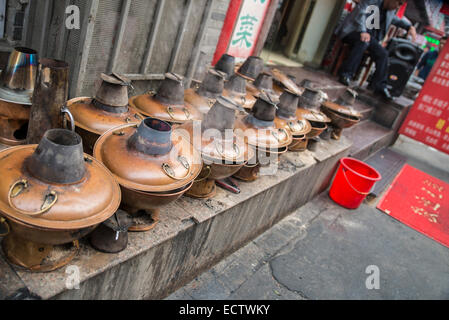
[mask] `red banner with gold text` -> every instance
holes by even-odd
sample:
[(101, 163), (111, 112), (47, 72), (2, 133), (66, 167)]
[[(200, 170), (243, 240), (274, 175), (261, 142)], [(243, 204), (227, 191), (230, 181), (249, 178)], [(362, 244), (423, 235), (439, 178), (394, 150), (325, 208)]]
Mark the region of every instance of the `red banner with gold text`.
[(418, 97), (411, 109), (400, 130), (399, 133), (426, 144), (445, 153), (449, 153), (449, 41), (440, 53), (429, 75), (426, 80)]

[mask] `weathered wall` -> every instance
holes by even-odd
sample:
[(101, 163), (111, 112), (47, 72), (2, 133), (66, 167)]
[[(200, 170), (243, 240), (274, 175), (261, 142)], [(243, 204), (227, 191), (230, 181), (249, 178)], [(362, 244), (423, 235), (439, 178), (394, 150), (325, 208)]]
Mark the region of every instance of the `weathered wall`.
[[(44, 0), (38, 3), (31, 2), (28, 34), (25, 45), (38, 50), (40, 56), (65, 60), (70, 64), (71, 70), (70, 97), (92, 95), (99, 84), (98, 77), (101, 72), (117, 72), (129, 76), (134, 82), (137, 94), (156, 87), (165, 72), (172, 71), (192, 78), (199, 63), (206, 65), (211, 62), (230, 0), (70, 0), (59, 1), (53, 0)], [(68, 30), (65, 26), (65, 8), (73, 3), (80, 8), (81, 30)]]

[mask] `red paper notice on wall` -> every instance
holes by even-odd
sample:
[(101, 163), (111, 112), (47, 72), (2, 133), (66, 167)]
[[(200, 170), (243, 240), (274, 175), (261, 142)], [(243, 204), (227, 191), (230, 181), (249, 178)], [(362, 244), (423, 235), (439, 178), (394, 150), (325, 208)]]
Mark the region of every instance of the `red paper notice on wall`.
[(437, 59), (432, 70), (426, 80), (417, 100), (415, 102), (403, 124), (399, 132), (416, 140), (424, 143), (441, 151), (449, 154), (449, 42), (442, 50)]

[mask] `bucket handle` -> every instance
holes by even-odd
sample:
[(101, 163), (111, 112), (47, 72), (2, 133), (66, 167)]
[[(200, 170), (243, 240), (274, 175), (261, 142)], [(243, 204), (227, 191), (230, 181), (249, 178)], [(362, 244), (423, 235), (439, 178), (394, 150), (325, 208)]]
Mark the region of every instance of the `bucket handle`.
[(343, 175), (344, 175), (346, 181), (351, 188), (356, 192), (362, 195), (369, 195), (371, 193), (372, 189), (368, 192), (362, 192), (358, 190), (350, 183), (348, 178), (346, 174), (346, 170), (348, 170), (342, 166)]

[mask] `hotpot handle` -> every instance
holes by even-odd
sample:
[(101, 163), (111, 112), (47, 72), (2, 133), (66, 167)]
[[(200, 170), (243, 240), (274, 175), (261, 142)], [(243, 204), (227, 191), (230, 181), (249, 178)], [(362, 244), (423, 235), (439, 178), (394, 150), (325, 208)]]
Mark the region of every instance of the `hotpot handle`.
[(9, 234), (10, 230), (9, 224), (8, 223), (5, 218), (1, 217), (0, 218), (0, 223), (6, 226), (7, 231), (4, 233), (0, 233), (0, 237), (3, 237)]
[[(12, 202), (12, 198), (18, 197), (24, 189), (28, 188), (28, 184), (27, 180), (19, 180), (14, 183), (10, 188), (8, 194), (8, 203), (11, 208), (20, 213), (25, 215), (32, 216), (36, 216), (44, 213), (50, 210), (56, 203), (58, 199), (58, 195), (55, 191), (51, 191), (46, 195), (43, 203), (40, 210), (32, 212), (22, 210), (16, 207)], [(46, 204), (47, 200), (51, 195), (53, 198), (49, 204)], [(21, 189), (14, 191), (19, 185), (22, 185)]]
[(64, 118), (64, 126), (66, 126), (65, 115), (66, 114), (67, 114), (70, 120), (71, 126), (71, 131), (75, 131), (75, 123), (73, 115), (71, 113), (67, 107), (66, 104), (64, 104), (61, 109), (61, 113), (63, 114)]

